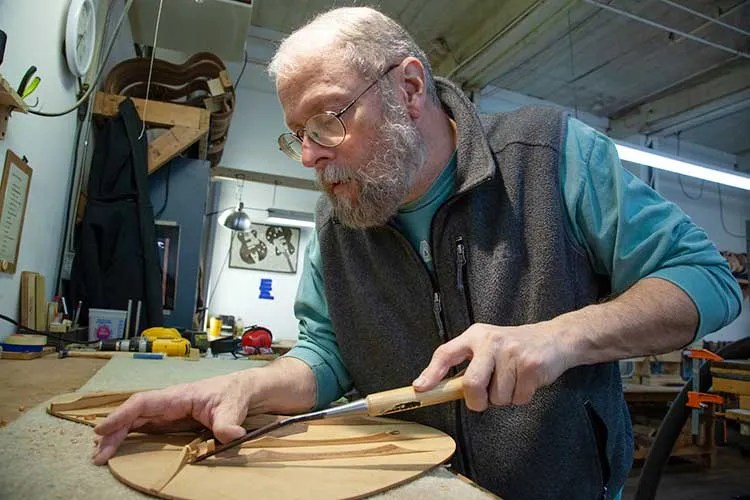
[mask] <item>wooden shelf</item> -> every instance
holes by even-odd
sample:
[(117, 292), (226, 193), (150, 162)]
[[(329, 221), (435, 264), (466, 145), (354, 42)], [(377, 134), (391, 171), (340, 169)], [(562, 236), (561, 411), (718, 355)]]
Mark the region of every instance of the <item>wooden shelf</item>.
[[(199, 141), (200, 158), (204, 159), (207, 151), (207, 144), (210, 121), (210, 113), (207, 109), (166, 102), (149, 100), (146, 113), (146, 100), (138, 98), (132, 98), (138, 114), (142, 119), (145, 113), (147, 124), (168, 127), (168, 130), (148, 144), (148, 173), (151, 174), (187, 148)], [(112, 95), (97, 91), (95, 98), (94, 107), (94, 114), (109, 117), (116, 116), (119, 112), (119, 105), (127, 97), (120, 95)]]
[(9, 119), (12, 111), (17, 111), (22, 113), (26, 113), (28, 108), (22, 99), (5, 79), (0, 74), (0, 140), (4, 139)]

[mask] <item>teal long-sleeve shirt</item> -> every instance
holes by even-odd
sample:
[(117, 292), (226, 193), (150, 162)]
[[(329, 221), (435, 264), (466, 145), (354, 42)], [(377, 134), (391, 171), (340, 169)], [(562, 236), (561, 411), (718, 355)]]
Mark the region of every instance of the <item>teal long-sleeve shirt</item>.
[[(569, 118), (560, 170), (562, 195), (572, 234), (586, 251), (595, 272), (609, 277), (613, 293), (622, 293), (641, 278), (658, 277), (669, 281), (681, 288), (694, 302), (700, 318), (696, 335), (697, 339), (724, 326), (737, 316), (741, 308), (740, 290), (725, 261), (702, 229), (695, 225), (681, 209), (661, 196), (621, 166), (613, 143), (605, 136), (575, 119)], [(299, 342), (286, 356), (298, 358), (310, 366), (316, 379), (317, 407), (324, 407), (351, 389), (352, 382), (340, 355), (324, 292), (320, 249), (315, 232), (306, 250), (302, 274), (295, 304), (295, 314), (299, 321)], [(413, 245), (427, 266), (431, 268), (429, 249), (425, 249), (431, 220), (436, 210), (454, 192), (455, 154), (444, 171), (421, 198), (400, 209), (395, 223)]]

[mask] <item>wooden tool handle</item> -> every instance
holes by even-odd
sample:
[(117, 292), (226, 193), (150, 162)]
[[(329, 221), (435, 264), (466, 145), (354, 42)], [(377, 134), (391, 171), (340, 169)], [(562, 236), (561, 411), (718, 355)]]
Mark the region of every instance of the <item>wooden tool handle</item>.
[(105, 352), (83, 351), (68, 351), (63, 357), (74, 357), (85, 358), (108, 359), (112, 359), (114, 352)]
[(376, 416), (399, 412), (456, 400), (463, 398), (463, 375), (452, 379), (445, 380), (431, 390), (423, 392), (418, 392), (411, 386), (372, 394), (366, 397), (368, 405), (368, 415)]

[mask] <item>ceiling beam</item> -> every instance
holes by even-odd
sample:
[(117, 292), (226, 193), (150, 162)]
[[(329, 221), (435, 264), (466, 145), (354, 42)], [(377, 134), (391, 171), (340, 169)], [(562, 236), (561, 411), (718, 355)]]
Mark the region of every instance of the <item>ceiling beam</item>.
[(750, 173), (750, 149), (739, 152), (737, 158), (737, 169), (742, 172)]
[(314, 180), (250, 171), (230, 167), (220, 166), (210, 168), (210, 178), (213, 180), (227, 179), (232, 180), (242, 180), (252, 182), (262, 183), (292, 188), (319, 191), (319, 187)]
[(658, 135), (668, 135), (695, 127), (699, 125), (750, 107), (750, 63), (741, 62), (722, 66), (706, 75), (702, 75), (675, 88), (662, 93), (654, 98), (623, 110), (610, 117), (610, 128), (609, 135), (614, 138), (626, 138), (635, 134)]
[(539, 36), (545, 35), (559, 20), (560, 16), (565, 15), (568, 9), (577, 4), (577, 0), (509, 0), (495, 4), (491, 14), (486, 17), (484, 22), (469, 35), (459, 40), (457, 45), (453, 46), (449, 43), (449, 54), (434, 65), (435, 73), (472, 88), (482, 88), (498, 76), (496, 68), (501, 67), (504, 60), (515, 55), (529, 45), (537, 41)]

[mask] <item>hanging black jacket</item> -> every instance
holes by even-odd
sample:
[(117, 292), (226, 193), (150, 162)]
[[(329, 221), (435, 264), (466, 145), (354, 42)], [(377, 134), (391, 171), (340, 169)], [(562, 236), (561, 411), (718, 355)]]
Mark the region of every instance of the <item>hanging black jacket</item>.
[(78, 230), (77, 249), (71, 274), (71, 292), (74, 303), (83, 300), (82, 319), (86, 319), (88, 308), (127, 309), (128, 299), (133, 299), (133, 319), (137, 300), (143, 300), (140, 322), (141, 329), (162, 324), (163, 319), (159, 269), (155, 242), (153, 213), (148, 191), (147, 146), (146, 133), (139, 139), (142, 123), (131, 99), (125, 99), (119, 107), (120, 114), (108, 120), (96, 133), (95, 147), (88, 185), (88, 198), (85, 215)]

